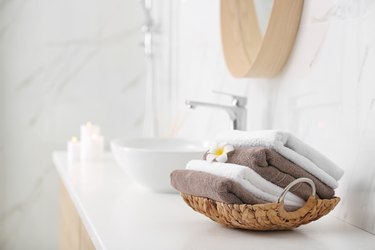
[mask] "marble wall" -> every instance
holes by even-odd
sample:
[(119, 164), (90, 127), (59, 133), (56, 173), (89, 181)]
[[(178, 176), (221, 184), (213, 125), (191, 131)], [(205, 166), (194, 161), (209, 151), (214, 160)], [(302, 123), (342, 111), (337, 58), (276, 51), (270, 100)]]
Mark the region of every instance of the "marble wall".
[(346, 221), (375, 234), (375, 163), (371, 160), (375, 147), (375, 113), (373, 105), (375, 98), (375, 74), (372, 69), (375, 64), (375, 30), (373, 29), (375, 21), (375, 2), (366, 0), (356, 1), (340, 0), (342, 1), (307, 1), (297, 43), (290, 61), (282, 74), (271, 82), (274, 86), (270, 98), (271, 126), (292, 131), (311, 144), (322, 151), (345, 169), (346, 173), (340, 183), (341, 185), (337, 192), (342, 197), (342, 201), (336, 210), (335, 215)]
[(51, 151), (58, 149), (64, 149), (66, 140), (79, 133), (79, 125), (89, 120), (101, 125), (106, 138), (141, 135), (143, 119), (146, 68), (142, 49), (139, 45), (142, 39), (140, 29), (144, 17), (138, 1), (110, 0), (106, 1), (80, 0), (51, 1), (47, 0), (0, 0), (0, 249), (57, 249), (58, 189), (58, 178), (51, 161)]
[(279, 76), (273, 79), (235, 79), (229, 75), (224, 63), (221, 49), (219, 27), (219, 1), (180, 0), (174, 9), (175, 21), (178, 28), (172, 31), (176, 36), (174, 51), (176, 55), (176, 69), (171, 73), (176, 80), (174, 106), (179, 108), (174, 118), (182, 124), (179, 128), (177, 135), (201, 138), (214, 136), (217, 132), (230, 126), (226, 114), (219, 111), (207, 109), (187, 110), (183, 103), (186, 98), (225, 103), (229, 103), (230, 98), (214, 95), (210, 91), (214, 89), (247, 96), (249, 100), (248, 130), (274, 128), (286, 130), (292, 132), (327, 155), (341, 166), (346, 172), (336, 193), (342, 197), (342, 201), (334, 213), (337, 217), (375, 234), (375, 163), (371, 160), (375, 147), (375, 74), (373, 70), (375, 63), (375, 2), (370, 0), (305, 0), (305, 4), (300, 29), (294, 50), (287, 65)]

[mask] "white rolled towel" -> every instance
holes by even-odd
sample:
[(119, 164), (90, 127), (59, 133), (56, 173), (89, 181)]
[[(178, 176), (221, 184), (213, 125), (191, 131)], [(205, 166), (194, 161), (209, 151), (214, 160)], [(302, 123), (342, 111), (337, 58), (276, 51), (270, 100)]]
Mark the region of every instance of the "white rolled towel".
[[(228, 178), (240, 184), (246, 189), (257, 197), (270, 202), (276, 202), (283, 191), (282, 188), (268, 181), (261, 176), (253, 170), (247, 167), (240, 165), (227, 163), (213, 162), (212, 163), (204, 160), (192, 160), (187, 163), (186, 168), (191, 170), (200, 171), (212, 174), (219, 176)], [(292, 193), (287, 193), (284, 202), (287, 206), (297, 207), (301, 207), (305, 202), (304, 200)]]
[(338, 186), (337, 180), (341, 178), (344, 172), (342, 169), (325, 156), (293, 135), (289, 133), (276, 130), (246, 131), (231, 130), (221, 134), (216, 138), (217, 142), (225, 142), (237, 147), (248, 146), (261, 146), (271, 148), (310, 173), (332, 188), (337, 188)]

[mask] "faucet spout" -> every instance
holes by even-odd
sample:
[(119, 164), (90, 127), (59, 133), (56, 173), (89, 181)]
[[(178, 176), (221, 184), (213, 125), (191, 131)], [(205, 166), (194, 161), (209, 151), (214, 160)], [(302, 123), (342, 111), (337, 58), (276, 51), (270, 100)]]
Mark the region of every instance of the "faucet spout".
[(230, 106), (219, 104), (203, 102), (187, 100), (186, 99), (185, 103), (189, 108), (194, 109), (199, 106), (202, 107), (212, 108), (216, 109), (220, 109), (226, 111), (232, 121), (236, 119), (236, 115), (234, 111), (232, 106)]
[(247, 101), (245, 97), (241, 97), (235, 96), (232, 95), (233, 99), (232, 105), (224, 105), (220, 104), (203, 102), (188, 100), (185, 101), (185, 103), (189, 108), (194, 109), (197, 107), (204, 107), (211, 108), (220, 109), (224, 111), (228, 114), (230, 119), (232, 123), (232, 128), (235, 130), (246, 130), (246, 126), (247, 118), (246, 120), (247, 113), (246, 106), (245, 106)]

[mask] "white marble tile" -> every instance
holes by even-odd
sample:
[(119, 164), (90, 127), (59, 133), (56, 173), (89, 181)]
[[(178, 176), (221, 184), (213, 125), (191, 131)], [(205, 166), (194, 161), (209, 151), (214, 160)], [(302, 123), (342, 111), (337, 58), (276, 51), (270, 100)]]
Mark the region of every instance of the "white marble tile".
[[(342, 167), (346, 172), (337, 191), (338, 195), (342, 197), (342, 202), (335, 211), (337, 216), (357, 226), (374, 233), (375, 216), (373, 212), (374, 202), (373, 198), (374, 190), (373, 174), (375, 166), (371, 161), (372, 155), (371, 151), (375, 144), (371, 138), (375, 135), (373, 130), (368, 130), (372, 125), (372, 103), (374, 88), (370, 82), (375, 81), (375, 75), (367, 69), (374, 65), (372, 61), (371, 41), (375, 31), (369, 29), (367, 22), (373, 15), (374, 6), (367, 1), (337, 1), (333, 16), (323, 22), (306, 25), (302, 28), (297, 41), (296, 48), (284, 73), (278, 78), (273, 81), (280, 85), (274, 92), (276, 100), (271, 111), (274, 117), (272, 127), (285, 129), (295, 133), (330, 157)], [(320, 50), (310, 68), (300, 77), (288, 70), (295, 70), (295, 62), (308, 64), (311, 57), (303, 58), (305, 53), (299, 48), (305, 46), (303, 42), (310, 30), (316, 30), (317, 25), (324, 25), (328, 28), (320, 31), (325, 37), (321, 45), (315, 43), (315, 48)]]
[(100, 124), (107, 139), (117, 137), (141, 135), (142, 128), (145, 84), (144, 86), (145, 66), (142, 49), (139, 45), (141, 38), (140, 26), (143, 21), (140, 6), (137, 1), (87, 1), (8, 0), (0, 2), (0, 173), (0, 249), (57, 249), (57, 186), (58, 180), (50, 159), (50, 153), (57, 148), (65, 149), (65, 140), (79, 133), (79, 125), (88, 120)]

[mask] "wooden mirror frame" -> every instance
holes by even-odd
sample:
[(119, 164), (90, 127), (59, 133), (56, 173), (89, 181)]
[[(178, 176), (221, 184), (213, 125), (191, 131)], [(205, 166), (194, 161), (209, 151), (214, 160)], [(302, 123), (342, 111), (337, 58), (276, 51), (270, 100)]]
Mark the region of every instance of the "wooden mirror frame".
[(278, 74), (286, 63), (293, 46), (298, 30), (303, 7), (303, 0), (273, 0), (272, 8), (264, 34), (261, 33), (253, 0), (221, 0), (221, 37), (225, 60), (228, 68), (231, 74), (236, 77), (260, 77), (267, 78), (273, 77)]

